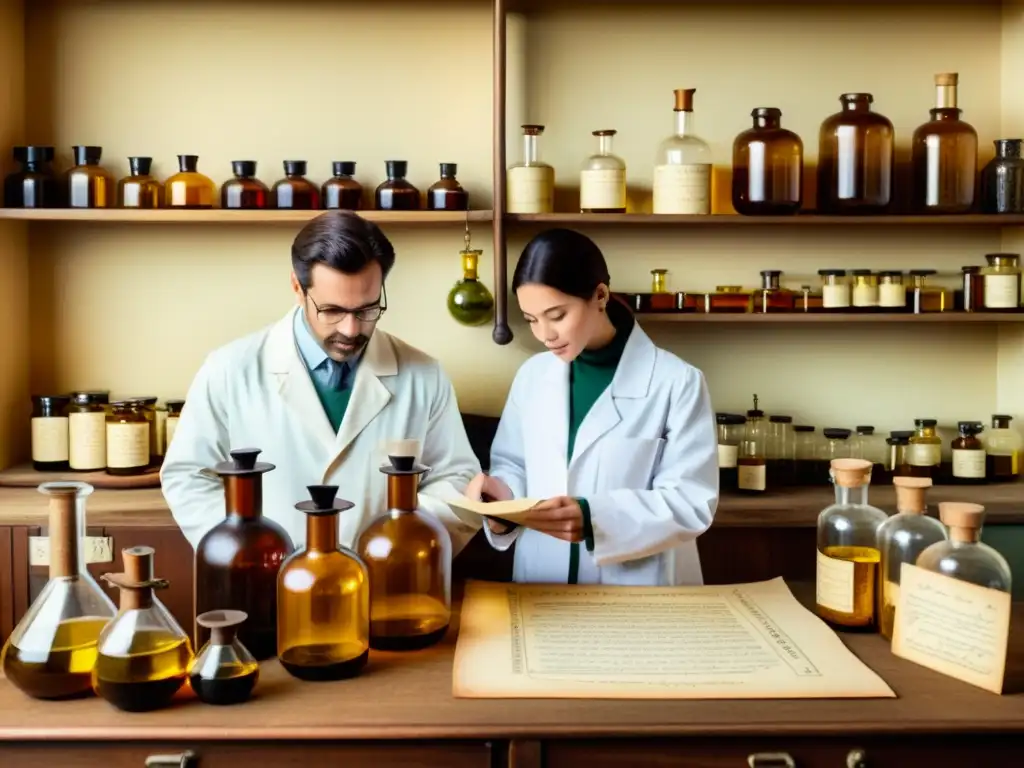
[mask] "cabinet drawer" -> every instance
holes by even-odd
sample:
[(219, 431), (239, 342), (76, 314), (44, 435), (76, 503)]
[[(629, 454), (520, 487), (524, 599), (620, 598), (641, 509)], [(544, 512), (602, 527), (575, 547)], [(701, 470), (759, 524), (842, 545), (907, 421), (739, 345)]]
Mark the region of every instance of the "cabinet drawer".
[[(159, 756), (174, 758), (190, 750), (195, 756), (183, 768), (316, 768), (320, 766), (343, 766), (347, 768), (422, 768), (441, 766), (448, 768), (490, 768), (490, 746), (482, 742), (420, 742), (412, 741), (329, 743), (300, 741), (292, 742), (228, 742), (153, 744), (96, 741), (35, 744), (0, 744), (0, 764), (5, 768), (107, 768), (146, 768), (148, 758)], [(149, 764), (150, 768), (178, 768), (182, 763), (173, 761)]]

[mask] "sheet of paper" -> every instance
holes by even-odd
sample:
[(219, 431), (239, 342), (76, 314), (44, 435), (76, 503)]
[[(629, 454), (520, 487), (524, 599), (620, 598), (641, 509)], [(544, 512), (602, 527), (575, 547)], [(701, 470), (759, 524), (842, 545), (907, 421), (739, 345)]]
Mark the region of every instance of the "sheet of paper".
[(892, 645), (893, 654), (941, 673), (996, 693), (1002, 693), (1003, 688), (1012, 605), (1010, 594), (961, 581), (905, 563), (900, 570), (900, 587)]
[(501, 518), (513, 521), (518, 517), (522, 517), (525, 513), (540, 501), (536, 499), (516, 499), (504, 501), (493, 501), (489, 502), (474, 500), (461, 496), (453, 500), (448, 501), (449, 505), (456, 508), (482, 515)]
[(664, 587), (527, 585), (469, 582), (466, 587), (454, 664), (453, 692), (456, 697), (479, 698), (746, 699), (895, 697), (884, 681), (850, 652), (832, 630), (795, 599), (781, 578), (766, 582), (724, 586)]

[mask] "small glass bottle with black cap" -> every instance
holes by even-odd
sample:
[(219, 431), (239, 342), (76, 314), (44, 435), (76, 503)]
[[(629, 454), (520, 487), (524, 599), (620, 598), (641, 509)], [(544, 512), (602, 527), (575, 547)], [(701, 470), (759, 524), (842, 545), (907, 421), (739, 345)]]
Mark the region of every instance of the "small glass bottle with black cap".
[(152, 158), (148, 157), (133, 156), (129, 158), (129, 175), (118, 182), (117, 189), (117, 206), (123, 208), (154, 209), (162, 207), (163, 201), (163, 184), (151, 174)]
[(842, 269), (822, 269), (817, 271), (822, 279), (821, 293), (822, 297), (822, 309), (827, 312), (850, 312), (851, 300), (851, 288), (846, 276), (846, 271)]
[(875, 433), (875, 427), (868, 425), (857, 425), (851, 438), (850, 449), (850, 458), (864, 459), (872, 462), (872, 482), (876, 483), (881, 481), (884, 475), (885, 445), (884, 439)]
[(66, 188), (68, 207), (75, 208), (105, 208), (114, 206), (114, 182), (111, 174), (101, 167), (102, 147), (77, 145), (73, 147), (75, 165), (66, 174)]
[(915, 433), (911, 431), (890, 431), (890, 435), (885, 441), (886, 445), (885, 472), (886, 477), (890, 480), (895, 477), (908, 477), (913, 476), (907, 458), (910, 437)]
[(54, 146), (15, 146), (13, 150), (13, 159), (21, 165), (21, 169), (10, 174), (4, 179), (4, 206), (11, 208), (56, 208), (62, 206), (62, 196), (59, 183), (51, 165), (54, 157)]
[(221, 207), (227, 209), (263, 209), (268, 207), (270, 192), (266, 185), (256, 177), (257, 167), (256, 161), (248, 160), (237, 160), (232, 162), (232, 170), (235, 177), (224, 182), (221, 189)]
[(950, 473), (951, 481), (955, 484), (984, 484), (986, 480), (986, 454), (985, 447), (978, 437), (984, 430), (983, 423), (976, 421), (960, 421), (958, 425), (958, 435), (951, 443), (952, 459)]
[(795, 299), (793, 292), (780, 286), (782, 271), (778, 270), (764, 270), (760, 272), (763, 286), (752, 294), (752, 313), (769, 313), (790, 312), (794, 311)]
[(457, 167), (456, 163), (440, 163), (440, 179), (427, 189), (427, 208), (431, 210), (452, 210), (461, 211), (468, 210), (468, 194), (456, 178)]
[(305, 178), (307, 167), (306, 160), (285, 160), (284, 165), (285, 178), (275, 183), (272, 191), (273, 207), (280, 209), (288, 209), (311, 210), (320, 208), (319, 188), (311, 182)]
[(214, 208), (216, 197), (216, 186), (210, 178), (198, 171), (198, 155), (178, 155), (179, 172), (166, 180), (164, 187), (165, 206), (169, 208), (202, 209)]
[(762, 493), (767, 490), (767, 465), (766, 454), (767, 432), (764, 411), (758, 408), (758, 395), (753, 396), (754, 407), (746, 412), (746, 423), (737, 461), (738, 477), (738, 490), (742, 493)]
[(943, 288), (930, 285), (927, 280), (931, 276), (937, 274), (935, 269), (916, 269), (910, 271), (911, 285), (909, 290), (911, 311), (916, 314), (947, 311), (953, 309), (952, 293)]
[(419, 190), (406, 179), (408, 163), (403, 160), (388, 160), (386, 164), (387, 180), (380, 184), (375, 191), (375, 205), (378, 210), (419, 210), (421, 206)]
[(324, 183), (321, 190), (321, 198), (324, 209), (334, 209), (357, 210), (361, 207), (363, 190), (362, 186), (354, 177), (356, 166), (355, 161), (333, 161), (332, 166), (333, 176)]
[(907, 462), (911, 470), (911, 476), (920, 477), (927, 477), (937, 481), (941, 466), (942, 454), (942, 442), (936, 431), (937, 419), (915, 419), (915, 432), (910, 436), (907, 451)]

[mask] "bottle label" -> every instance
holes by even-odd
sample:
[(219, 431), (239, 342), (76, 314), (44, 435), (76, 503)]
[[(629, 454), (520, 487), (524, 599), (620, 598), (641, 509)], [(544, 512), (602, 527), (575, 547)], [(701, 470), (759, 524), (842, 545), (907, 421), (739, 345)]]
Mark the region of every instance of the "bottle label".
[(168, 415), (166, 410), (161, 409), (155, 411), (155, 441), (156, 445), (155, 454), (158, 456), (164, 456), (166, 451), (166, 424)]
[(856, 307), (874, 307), (879, 305), (879, 290), (878, 286), (860, 285), (855, 285), (853, 289), (853, 305)]
[(1020, 307), (1020, 280), (1018, 275), (984, 275), (984, 307), (991, 309), (1013, 309)]
[(660, 165), (655, 167), (653, 191), (653, 214), (664, 214), (710, 215), (711, 187), (711, 164)]
[(168, 416), (166, 420), (165, 429), (165, 449), (170, 446), (172, 440), (178, 425), (179, 420), (179, 416)]
[(553, 169), (545, 166), (517, 166), (509, 169), (507, 174), (508, 188), (506, 205), (508, 213), (551, 213), (554, 208), (554, 180)]
[(148, 423), (107, 423), (106, 428), (107, 456), (107, 466), (111, 468), (136, 468), (148, 465), (150, 460), (150, 428)]
[(63, 462), (69, 460), (68, 423), (68, 417), (32, 417), (31, 423), (32, 460), (38, 462)]
[(940, 465), (941, 459), (941, 444), (917, 443), (912, 443), (907, 446), (906, 457), (907, 463), (914, 466), (921, 466), (923, 467)]
[(822, 306), (827, 309), (834, 308), (849, 308), (851, 299), (849, 284), (838, 284), (834, 285), (826, 284), (822, 286)]
[(766, 467), (763, 463), (759, 465), (740, 465), (738, 468), (738, 487), (743, 490), (758, 491), (764, 491), (766, 488)]
[(95, 412), (76, 412), (69, 415), (69, 461), (71, 469), (82, 470), (92, 470), (103, 469), (106, 465), (106, 430), (105, 415), (103, 411)]
[(599, 170), (581, 170), (580, 208), (584, 210), (617, 209), (624, 209), (626, 205), (626, 182), (624, 169), (603, 169)]
[(853, 613), (855, 604), (854, 600), (855, 592), (854, 570), (855, 566), (853, 562), (829, 557), (818, 550), (817, 555), (816, 580), (816, 603), (825, 608), (842, 613)]
[(879, 296), (878, 304), (882, 307), (903, 308), (906, 304), (906, 293), (905, 286), (901, 284), (891, 284), (888, 283), (878, 286)]
[(719, 468), (736, 468), (738, 456), (738, 445), (718, 444), (718, 458)]
[(986, 454), (984, 450), (974, 449), (952, 449), (952, 472), (954, 477), (972, 479), (984, 478), (986, 474)]

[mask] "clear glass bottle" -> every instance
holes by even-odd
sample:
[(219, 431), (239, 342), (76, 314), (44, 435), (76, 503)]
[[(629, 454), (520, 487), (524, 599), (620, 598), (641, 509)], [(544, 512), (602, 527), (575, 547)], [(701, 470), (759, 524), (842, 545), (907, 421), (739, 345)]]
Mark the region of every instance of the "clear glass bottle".
[(960, 118), (962, 111), (957, 106), (958, 73), (942, 73), (935, 75), (936, 105), (930, 112), (931, 119), (917, 128), (912, 136), (912, 159), (914, 182), (912, 208), (921, 213), (948, 214), (968, 213), (974, 205), (977, 173), (978, 140), (975, 129)]
[(428, 210), (448, 210), (463, 211), (468, 210), (469, 206), (468, 194), (457, 179), (457, 163), (440, 163), (440, 179), (428, 188), (426, 195), (427, 206)]
[(959, 297), (955, 297), (954, 302), (955, 308), (967, 312), (984, 311), (984, 283), (982, 279), (980, 267), (973, 265), (961, 267), (961, 283), (962, 287), (959, 293)]
[(868, 269), (856, 269), (851, 271), (853, 282), (851, 297), (851, 306), (858, 312), (877, 311), (880, 298), (878, 276)]
[(94, 488), (86, 483), (58, 482), (38, 485), (39, 492), (49, 497), (49, 580), (8, 638), (0, 655), (0, 665), (7, 680), (30, 697), (41, 699), (68, 699), (92, 694), (91, 674), (96, 658), (98, 640), (103, 629), (116, 613), (114, 605), (88, 572), (81, 544), (86, 530), (86, 499)]
[(878, 527), (877, 538), (881, 558), (878, 600), (879, 632), (885, 639), (892, 639), (895, 622), (896, 607), (898, 603), (901, 565), (905, 563), (916, 564), (919, 555), (929, 546), (947, 539), (946, 529), (937, 519), (928, 516), (925, 497), (927, 488), (933, 484), (929, 478), (897, 477), (892, 480), (895, 487), (897, 514), (887, 519)]
[(598, 151), (584, 161), (580, 174), (580, 212), (585, 213), (625, 213), (627, 208), (626, 193), (626, 163), (613, 153), (613, 139), (617, 131), (608, 129), (591, 132), (598, 140)]
[(113, 207), (115, 200), (115, 185), (111, 174), (101, 167), (102, 148), (97, 146), (85, 146), (75, 145), (73, 149), (75, 166), (68, 171), (66, 177), (66, 189), (68, 208), (104, 208)]
[(820, 513), (817, 525), (816, 609), (819, 616), (833, 626), (845, 629), (871, 629), (876, 622), (876, 607), (877, 571), (881, 558), (877, 542), (877, 530), (887, 517), (884, 511), (868, 504), (867, 493), (871, 463), (860, 459), (835, 459), (830, 466), (835, 485), (836, 501)]
[(443, 524), (432, 515), (418, 509), (418, 490), (420, 478), (429, 468), (415, 463), (420, 446), (416, 440), (402, 440), (389, 448), (390, 466), (381, 467), (381, 472), (387, 475), (387, 510), (371, 522), (360, 535), (355, 550), (368, 567), (370, 584), (370, 647), (376, 650), (403, 651), (426, 648), (439, 642), (447, 632), (451, 615), (451, 539)]
[(270, 196), (270, 191), (265, 184), (256, 177), (257, 167), (257, 162), (250, 160), (237, 160), (232, 162), (232, 170), (235, 177), (225, 181), (221, 188), (221, 207), (225, 209), (267, 209)]
[(333, 161), (332, 166), (333, 176), (324, 183), (321, 190), (321, 200), (325, 209), (336, 209), (357, 210), (361, 208), (363, 189), (361, 184), (354, 179), (356, 165), (355, 161)]
[(69, 465), (70, 470), (87, 472), (104, 470), (106, 466), (106, 408), (109, 402), (109, 391), (82, 391), (72, 393), (67, 409), (68, 421)]
[(911, 280), (910, 295), (910, 308), (914, 314), (948, 311), (953, 308), (952, 296), (946, 289), (930, 285), (927, 281), (928, 277), (937, 274), (935, 269), (916, 269), (909, 272)]
[(193, 657), (189, 637), (155, 595), (154, 590), (168, 587), (168, 582), (154, 576), (154, 550), (150, 547), (139, 546), (122, 550), (124, 573), (104, 574), (102, 579), (120, 589), (120, 605), (117, 615), (104, 629), (99, 637), (96, 664), (93, 670), (93, 687), (98, 695), (119, 709), (131, 712), (153, 711), (166, 707), (186, 681), (188, 669)]
[(370, 590), (367, 566), (355, 552), (340, 545), (338, 539), (338, 514), (354, 507), (354, 503), (336, 497), (338, 486), (315, 485), (308, 487), (312, 500), (297, 503), (295, 508), (307, 515), (306, 545), (291, 555), (281, 567), (277, 585), (278, 615), (278, 657), (284, 669), (298, 679), (312, 681), (338, 680), (357, 676), (367, 664), (369, 648)]
[(151, 174), (152, 157), (145, 157), (134, 156), (129, 158), (129, 175), (118, 182), (117, 189), (117, 205), (121, 208), (156, 209), (163, 206), (163, 185)]
[(741, 215), (790, 215), (798, 212), (802, 203), (803, 179), (803, 143), (798, 135), (781, 127), (781, 110), (777, 108), (756, 108), (751, 112), (753, 127), (739, 134), (733, 144), (732, 205)]
[(4, 182), (4, 206), (11, 208), (61, 208), (63, 195), (60, 190), (60, 185), (51, 165), (54, 158), (54, 148), (50, 146), (18, 146), (13, 148), (13, 159), (22, 165), (21, 169), (8, 175)]
[(948, 541), (941, 541), (930, 546), (918, 557), (917, 566), (949, 577), (980, 586), (1009, 593), (1012, 587), (1011, 570), (1005, 558), (996, 550), (980, 541), (984, 518), (984, 506), (963, 502), (939, 502), (940, 521), (949, 529)]
[(693, 100), (696, 89), (676, 89), (674, 110), (675, 132), (661, 142), (656, 155), (653, 186), (653, 214), (668, 214), (707, 215), (711, 213), (711, 182), (713, 162), (711, 149), (707, 142), (698, 136), (694, 127)]
[(771, 415), (769, 420), (766, 444), (767, 478), (767, 486), (774, 489), (793, 485), (795, 480), (796, 462), (795, 434), (793, 430), (792, 417), (788, 415)]
[(942, 442), (936, 431), (937, 421), (933, 419), (915, 419), (916, 430), (909, 440), (906, 457), (912, 476), (935, 479), (941, 465), (942, 451)]
[(738, 486), (738, 461), (740, 445), (744, 437), (746, 418), (742, 414), (717, 413), (716, 417), (718, 441), (718, 459), (720, 486), (721, 490), (736, 491)]
[(124, 400), (110, 403), (110, 409), (106, 417), (106, 473), (112, 475), (136, 475), (144, 473), (150, 464), (150, 450), (151, 428), (144, 412), (145, 404), (138, 400)]
[(990, 482), (1014, 482), (1020, 478), (1022, 464), (1024, 464), (1024, 437), (1011, 424), (1013, 417), (1009, 415), (997, 414), (992, 416), (991, 427), (984, 441), (986, 452), (986, 475)]
[(780, 279), (782, 274), (781, 270), (764, 270), (760, 272), (762, 280), (762, 287), (754, 292), (752, 298), (752, 312), (757, 313), (767, 313), (790, 312), (794, 311), (795, 303), (795, 298), (792, 291), (780, 287)]
[(492, 317), (494, 301), (490, 290), (479, 280), (477, 269), (482, 250), (471, 248), (470, 230), (467, 223), (464, 236), (465, 246), (460, 255), (462, 262), (463, 277), (453, 287), (447, 296), (447, 307), (450, 315), (460, 324), (472, 327), (488, 323)]
[(903, 312), (907, 310), (906, 287), (904, 283), (904, 277), (902, 272), (889, 270), (878, 272), (878, 305), (881, 312)]
[(69, 421), (66, 411), (70, 398), (65, 395), (32, 395), (31, 434), (31, 449), (33, 469), (38, 472), (52, 472), (67, 471), (69, 467)]
[(995, 141), (995, 157), (986, 165), (981, 174), (981, 212), (992, 214), (1024, 214), (1024, 160), (1021, 156), (1022, 139), (1001, 139)]
[(375, 191), (375, 202), (377, 210), (420, 210), (420, 193), (418, 189), (406, 180), (407, 166), (407, 161), (392, 160), (386, 162), (386, 168), (387, 180), (379, 185)]
[(987, 266), (982, 269), (980, 274), (983, 285), (983, 311), (1005, 311), (1016, 312), (1021, 310), (1022, 286), (1020, 255), (1008, 253), (986, 254)]
[(868, 460), (872, 462), (872, 482), (877, 483), (883, 479), (886, 454), (885, 440), (879, 435), (875, 433), (875, 427), (868, 425), (857, 425), (850, 443), (850, 457)]
[(303, 160), (287, 160), (283, 162), (285, 178), (277, 181), (272, 189), (272, 208), (283, 209), (314, 210), (320, 208), (320, 199), (319, 188), (305, 177), (307, 169), (307, 163)]
[[(253, 448), (230, 451), (231, 461), (219, 463), (211, 470), (223, 480), (225, 497), (225, 518), (203, 536), (195, 550), (195, 613), (228, 609), (246, 612), (248, 619), (239, 631), (241, 640), (260, 661), (277, 655), (277, 602), (266, 598), (276, 590), (278, 574), (284, 561), (295, 550), (291, 539), (282, 527), (262, 514), (262, 475), (274, 469), (274, 464), (256, 461), (261, 450)], [(209, 632), (198, 624), (195, 629), (195, 647), (202, 647), (209, 639)]]
[(849, 311), (852, 301), (851, 288), (846, 276), (846, 271), (841, 269), (822, 269), (817, 271), (822, 279), (822, 310), (827, 311)]
[(165, 425), (165, 445), (168, 449), (175, 434), (186, 400), (178, 399), (168, 399), (165, 403), (167, 414)]
[(507, 173), (507, 196), (506, 207), (508, 213), (523, 214), (552, 213), (554, 209), (554, 196), (555, 178), (554, 167), (540, 160), (539, 137), (543, 135), (546, 126), (526, 124), (522, 126), (523, 136), (523, 160), (509, 167)]
[(885, 467), (886, 475), (890, 478), (912, 476), (912, 471), (907, 459), (910, 437), (915, 433), (903, 431), (893, 431), (886, 440), (887, 452)]
[(797, 485), (818, 485), (820, 481), (818, 459), (818, 444), (815, 426), (810, 425), (794, 425), (793, 429), (795, 441), (796, 463), (795, 478)]
[(822, 431), (823, 439), (819, 446), (818, 472), (814, 482), (818, 483), (828, 481), (833, 460), (851, 458), (851, 446), (849, 439), (852, 433), (850, 429), (840, 428), (824, 428)]
[(208, 704), (219, 705), (231, 705), (245, 702), (249, 699), (259, 677), (259, 664), (237, 636), (239, 628), (247, 619), (246, 612), (234, 610), (217, 610), (202, 613), (196, 617), (196, 623), (209, 634), (210, 639), (200, 650), (190, 665), (188, 671), (190, 687), (200, 700)]
[(216, 198), (216, 187), (210, 178), (198, 172), (198, 156), (190, 155), (178, 155), (179, 171), (165, 181), (165, 205), (170, 208), (207, 209), (214, 207)]
[(982, 442), (977, 436), (985, 430), (981, 422), (973, 421), (960, 421), (958, 425), (958, 436), (951, 443), (952, 460), (951, 473), (952, 482), (958, 484), (982, 484), (986, 482), (986, 455), (985, 448)]
[(871, 110), (873, 96), (868, 93), (848, 93), (840, 96), (841, 111), (828, 117), (821, 125), (819, 136), (818, 171), (818, 212), (832, 214), (873, 214), (886, 212), (892, 200), (895, 155), (893, 125), (887, 118)]
[(746, 412), (746, 422), (743, 438), (740, 444), (737, 465), (737, 488), (741, 493), (761, 493), (767, 489), (767, 470), (766, 447), (768, 433), (763, 411), (758, 408), (758, 398), (756, 393), (753, 397), (754, 407)]

